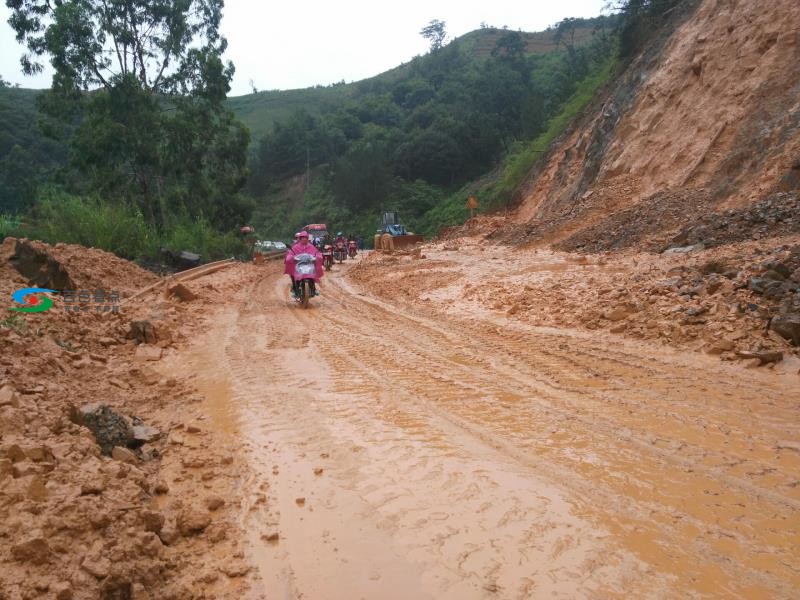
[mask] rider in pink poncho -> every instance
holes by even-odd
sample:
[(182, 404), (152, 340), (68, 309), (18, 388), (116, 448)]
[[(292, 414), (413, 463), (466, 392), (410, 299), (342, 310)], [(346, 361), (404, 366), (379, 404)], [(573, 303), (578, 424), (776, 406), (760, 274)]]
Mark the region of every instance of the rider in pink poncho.
[(316, 284), (318, 284), (323, 274), (322, 261), (323, 259), (319, 249), (309, 242), (309, 236), (307, 232), (301, 230), (296, 237), (298, 241), (291, 248), (287, 253), (285, 260), (284, 273), (289, 275), (292, 281), (292, 291), (296, 296), (295, 267), (294, 257), (301, 254), (309, 254), (315, 257), (316, 267), (316, 271), (314, 279)]

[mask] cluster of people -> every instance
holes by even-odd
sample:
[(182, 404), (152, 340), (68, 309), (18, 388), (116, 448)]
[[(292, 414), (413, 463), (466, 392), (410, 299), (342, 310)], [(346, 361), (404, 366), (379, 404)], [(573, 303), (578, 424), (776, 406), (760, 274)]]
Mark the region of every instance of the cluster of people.
[[(362, 236), (356, 236), (351, 233), (346, 238), (343, 232), (339, 231), (333, 241), (333, 245), (342, 242), (346, 245), (351, 241), (355, 241), (359, 250), (364, 250), (364, 241)], [(329, 237), (327, 234), (323, 237), (317, 236), (309, 236), (309, 240), (315, 247), (322, 248), (327, 243), (329, 243)], [(295, 234), (295, 240), (298, 238)]]

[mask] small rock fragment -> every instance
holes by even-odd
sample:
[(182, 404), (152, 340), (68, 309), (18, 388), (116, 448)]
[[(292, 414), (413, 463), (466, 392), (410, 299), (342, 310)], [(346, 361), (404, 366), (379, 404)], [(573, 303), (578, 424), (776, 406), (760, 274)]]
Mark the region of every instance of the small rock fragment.
[(178, 298), (181, 302), (188, 302), (196, 299), (197, 295), (184, 285), (179, 283), (169, 288), (169, 293), (174, 296)]
[(14, 389), (9, 385), (4, 385), (0, 390), (0, 407), (5, 406), (11, 406), (15, 408), (19, 408), (19, 399)]
[(43, 537), (37, 536), (26, 541), (12, 546), (11, 549), (11, 554), (14, 559), (19, 562), (28, 562), (36, 565), (40, 565), (48, 562), (50, 555), (50, 549), (47, 542)]
[(133, 464), (138, 463), (138, 458), (135, 453), (128, 449), (116, 446), (112, 449), (111, 457), (124, 463)]
[(180, 532), (183, 536), (190, 536), (201, 532), (210, 525), (212, 520), (210, 514), (205, 510), (197, 506), (190, 506), (182, 511), (179, 515), (177, 521), (177, 525)]
[(219, 496), (211, 496), (206, 499), (206, 506), (210, 511), (214, 511), (220, 508), (225, 505), (225, 500)]

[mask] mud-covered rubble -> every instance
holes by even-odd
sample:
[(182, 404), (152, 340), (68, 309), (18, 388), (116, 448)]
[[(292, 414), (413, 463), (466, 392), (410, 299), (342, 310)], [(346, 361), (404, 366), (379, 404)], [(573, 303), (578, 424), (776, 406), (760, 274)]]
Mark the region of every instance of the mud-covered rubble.
[[(632, 248), (649, 252), (660, 252), (676, 246), (683, 247), (701, 244), (707, 247), (800, 233), (800, 191), (776, 193), (744, 208), (716, 211), (704, 191), (690, 193), (683, 191), (658, 194), (586, 228), (554, 246), (558, 249), (569, 251), (594, 252)], [(534, 223), (528, 226), (528, 236), (541, 236), (540, 225)], [(687, 215), (694, 216), (687, 225)]]
[[(66, 312), (64, 297), (53, 294), (54, 307), (44, 313), (9, 313), (0, 319), (0, 541), (9, 550), (0, 555), (0, 598), (12, 600), (27, 598), (240, 598), (247, 585), (248, 568), (242, 564), (239, 536), (235, 534), (237, 503), (227, 499), (241, 474), (233, 450), (202, 429), (202, 399), (190, 384), (160, 373), (154, 353), (169, 353), (203, 324), (205, 308), (225, 297), (236, 285), (238, 274), (217, 289), (211, 280), (200, 279), (187, 284), (196, 297), (189, 303), (164, 295), (162, 289), (127, 304), (126, 298), (157, 280), (152, 274), (99, 250), (31, 242), (42, 265), (58, 265), (77, 289), (117, 289), (122, 301), (118, 312)], [(16, 255), (17, 240), (5, 241), (0, 259), (0, 293), (12, 307), (11, 292), (32, 284), (9, 260)], [(137, 359), (144, 348), (148, 354), (146, 361)]]
[(708, 247), (737, 242), (800, 233), (800, 191), (795, 190), (791, 192), (776, 193), (750, 206), (740, 209), (729, 209), (722, 212), (703, 215), (695, 219), (678, 234), (671, 242), (678, 244), (696, 244), (701, 243)]
[[(537, 308), (546, 303), (558, 306), (553, 324), (570, 324), (570, 318), (587, 329), (603, 329), (641, 339), (661, 339), (671, 344), (698, 347), (727, 359), (742, 358), (741, 352), (790, 351), (791, 336), (785, 336), (787, 323), (800, 314), (800, 283), (786, 278), (781, 283), (769, 278), (778, 276), (773, 267), (780, 265), (786, 273), (798, 261), (798, 248), (782, 246), (771, 251), (756, 248), (733, 253), (699, 251), (681, 258), (630, 257), (631, 273), (622, 272), (612, 277), (592, 276), (583, 285), (572, 277), (564, 277), (544, 289), (534, 289), (521, 293), (512, 293), (492, 305), (498, 310), (509, 304), (513, 314), (533, 312), (533, 320), (542, 323), (549, 321)], [(616, 261), (614, 257), (595, 259), (604, 262), (612, 272)], [(771, 293), (759, 293), (764, 279)]]
[(656, 340), (672, 346), (707, 352), (726, 360), (742, 360), (748, 365), (773, 364), (783, 358), (800, 354), (796, 339), (800, 310), (800, 238), (783, 238), (659, 255), (643, 253), (565, 254), (495, 245), (480, 235), (441, 242), (424, 250), (428, 260), (414, 260), (410, 257), (376, 255), (351, 269), (352, 279), (389, 299), (399, 297), (415, 300), (420, 307), (464, 314), (471, 310), (486, 310), (535, 325), (601, 330), (642, 340)]

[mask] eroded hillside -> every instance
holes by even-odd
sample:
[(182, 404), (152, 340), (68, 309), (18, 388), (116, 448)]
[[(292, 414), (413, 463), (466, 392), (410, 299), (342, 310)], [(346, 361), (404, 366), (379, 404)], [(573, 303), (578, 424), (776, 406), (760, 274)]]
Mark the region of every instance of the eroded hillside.
[[(672, 33), (661, 52), (649, 51), (632, 63), (616, 87), (572, 128), (541, 162), (523, 195), (515, 220), (526, 227), (531, 237), (560, 241), (565, 249), (579, 249), (586, 240), (569, 237), (593, 226), (590, 237), (604, 248), (619, 247), (611, 219), (619, 212), (641, 206), (634, 219), (626, 218), (629, 244), (656, 236), (664, 240), (687, 224), (688, 218), (729, 209), (742, 209), (774, 193), (800, 187), (800, 4), (787, 0), (765, 3), (707, 0)], [(664, 221), (673, 207), (680, 206), (678, 218)]]

